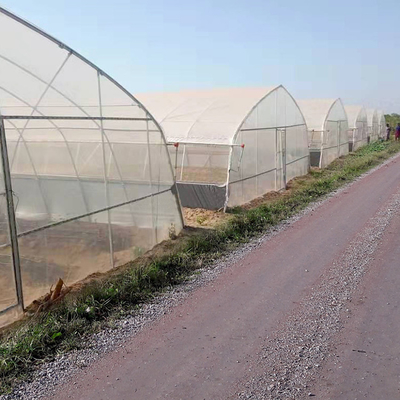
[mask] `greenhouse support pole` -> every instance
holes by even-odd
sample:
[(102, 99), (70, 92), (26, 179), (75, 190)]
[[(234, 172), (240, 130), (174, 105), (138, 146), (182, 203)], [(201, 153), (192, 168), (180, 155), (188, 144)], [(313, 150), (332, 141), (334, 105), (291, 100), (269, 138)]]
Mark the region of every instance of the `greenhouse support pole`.
[(319, 168), (322, 168), (323, 153), (324, 149), (324, 139), (325, 139), (324, 135), (325, 129), (323, 129), (320, 134), (321, 145), (320, 154)]
[(4, 120), (0, 117), (0, 145), (5, 187), (5, 193), (7, 204), (8, 217), (11, 246), (12, 251), (13, 265), (16, 289), (18, 303), (24, 311), (24, 303), (22, 285), (22, 278), (20, 260), (18, 241), (17, 234), (16, 219), (14, 207), (13, 192), (12, 188), (11, 177), (6, 140), (5, 133)]
[(225, 185), (226, 185), (225, 196), (225, 200), (223, 210), (224, 214), (226, 211), (228, 206), (229, 196), (229, 191), (230, 173), (232, 164), (233, 152), (234, 148), (231, 144), (228, 161), (227, 177)]
[(178, 180), (182, 181), (183, 179), (183, 169), (186, 153), (186, 145), (184, 145), (183, 150), (182, 160), (181, 164), (180, 179)]
[(275, 191), (277, 191), (277, 187), (278, 169), (278, 136), (277, 129), (275, 129)]
[[(106, 147), (105, 138), (106, 136), (104, 130), (103, 120), (101, 118), (100, 122), (100, 126), (102, 143), (103, 170), (103, 175), (105, 186), (105, 196), (107, 208), (110, 207), (110, 197), (109, 192), (107, 172), (106, 165), (106, 152), (105, 145)], [(114, 261), (114, 257), (113, 234), (111, 220), (111, 213), (110, 209), (107, 210), (108, 230), (109, 238), (110, 258), (111, 268), (113, 268), (115, 264)], [(103, 118), (102, 102), (101, 85), (100, 77), (100, 73), (98, 70), (97, 74), (98, 94), (100, 117)], [(111, 145), (108, 141), (109, 146), (111, 152)]]
[(287, 143), (286, 136), (286, 129), (284, 128), (278, 128), (277, 130), (279, 133), (280, 146), (281, 150), (282, 171), (283, 183), (284, 189), (287, 189), (286, 172), (287, 168), (286, 159), (287, 159), (286, 154), (287, 149), (286, 148)]
[[(147, 148), (147, 152), (148, 156), (149, 168), (150, 184), (151, 192), (153, 195), (153, 181), (152, 164), (151, 153), (150, 134), (149, 130), (148, 121), (146, 121), (146, 126)], [(157, 228), (158, 219), (156, 223), (155, 221), (155, 216), (154, 214), (156, 214), (156, 218), (159, 218), (158, 217), (158, 198), (157, 201), (157, 212), (155, 213), (154, 213), (154, 196), (151, 196), (150, 203), (151, 201), (151, 215), (152, 221), (153, 235), (154, 245), (158, 243), (158, 239)], [(159, 182), (158, 181), (158, 186), (159, 186)], [(159, 191), (159, 187), (158, 188)]]
[(179, 144), (177, 141), (175, 144), (174, 142), (175, 152), (175, 164), (174, 169), (175, 175), (174, 173), (175, 177), (175, 182), (177, 178), (177, 170), (178, 156), (178, 152)]
[(285, 191), (287, 188), (287, 142), (286, 133), (286, 129), (283, 129), (282, 132), (284, 136), (284, 142), (283, 140), (284, 150), (283, 156), (284, 160), (284, 185)]

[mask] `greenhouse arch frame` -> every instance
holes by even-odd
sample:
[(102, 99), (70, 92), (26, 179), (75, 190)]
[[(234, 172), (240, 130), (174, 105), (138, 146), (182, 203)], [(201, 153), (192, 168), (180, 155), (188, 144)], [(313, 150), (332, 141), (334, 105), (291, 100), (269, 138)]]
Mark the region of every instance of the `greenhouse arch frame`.
[(368, 143), (368, 119), (366, 109), (362, 106), (353, 105), (347, 106), (346, 104), (345, 109), (348, 116), (349, 132), (349, 151), (354, 151)]
[(349, 149), (348, 130), (348, 120), (346, 111), (340, 98), (335, 99), (306, 99), (297, 101), (302, 111), (306, 121), (309, 134), (310, 162), (311, 166), (315, 166), (320, 168), (324, 168), (337, 158), (347, 154)]
[(144, 93), (137, 95), (159, 122), (170, 146), (171, 159), (175, 167), (177, 183), (182, 206), (194, 208), (224, 209), (248, 202), (272, 190), (280, 190), (286, 188), (286, 182), (297, 176), (307, 174), (309, 166), (309, 156), (306, 123), (296, 101), (282, 85), (266, 88), (236, 88), (184, 91), (172, 93)]
[(0, 7), (0, 34), (13, 39), (0, 42), (0, 143), (2, 167), (0, 173), (0, 271), (0, 326), (18, 317), (25, 305), (46, 293), (60, 276), (68, 284), (76, 282), (95, 272), (105, 272), (132, 260), (172, 234), (178, 234), (184, 225), (171, 163), (162, 129), (144, 106), (122, 86), (94, 64), (66, 45), (23, 19)]
[(378, 110), (378, 115), (379, 133), (379, 139), (385, 139), (386, 137), (386, 121), (385, 114), (382, 110)]
[(367, 109), (366, 112), (367, 112), (368, 124), (368, 142), (373, 142), (377, 140), (378, 140), (380, 127), (379, 126), (379, 121), (378, 110), (374, 109)]

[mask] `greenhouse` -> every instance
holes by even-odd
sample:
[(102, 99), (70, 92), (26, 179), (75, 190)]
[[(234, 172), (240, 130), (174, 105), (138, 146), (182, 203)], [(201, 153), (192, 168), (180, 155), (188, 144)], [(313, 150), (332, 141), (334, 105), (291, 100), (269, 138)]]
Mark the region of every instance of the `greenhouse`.
[(379, 132), (379, 125), (378, 114), (377, 110), (373, 109), (367, 109), (368, 127), (368, 142), (373, 142), (377, 140), (378, 140)]
[(307, 174), (309, 167), (309, 156), (306, 124), (299, 108), (294, 100), (283, 86), (268, 88), (249, 88), (184, 91), (173, 93), (142, 94), (138, 96), (161, 125), (170, 147), (171, 162), (175, 171), (181, 203), (184, 207), (215, 209), (221, 209), (246, 203), (270, 191), (284, 189), (288, 181), (297, 176)]
[(354, 151), (368, 143), (368, 120), (366, 111), (364, 107), (360, 106), (344, 106), (348, 117), (349, 131), (349, 150)]
[(378, 133), (379, 131), (378, 135), (380, 139), (385, 138), (386, 138), (386, 121), (384, 113), (382, 110), (378, 110), (378, 127), (379, 125)]
[(303, 100), (297, 101), (304, 116), (307, 124), (309, 138), (310, 158), (311, 166), (316, 166), (320, 168), (324, 168), (337, 158), (348, 153), (349, 148), (347, 115), (341, 99), (315, 99), (311, 100)]
[(51, 287), (60, 277), (69, 285), (95, 272), (104, 272), (138, 257), (156, 244), (181, 230), (183, 223), (166, 143), (161, 130), (152, 117), (137, 100), (101, 70), (68, 47), (35, 27), (0, 8), (0, 34), (3, 39), (0, 44), (0, 144), (2, 164), (0, 184), (1, 204), (0, 325), (16, 318), (26, 305), (49, 291)]

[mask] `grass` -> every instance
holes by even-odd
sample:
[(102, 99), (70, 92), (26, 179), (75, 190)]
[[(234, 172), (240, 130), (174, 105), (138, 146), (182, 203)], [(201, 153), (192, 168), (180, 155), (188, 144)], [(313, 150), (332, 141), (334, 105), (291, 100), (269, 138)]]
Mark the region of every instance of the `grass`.
[(57, 354), (84, 346), (86, 336), (106, 326), (111, 326), (116, 318), (120, 318), (164, 290), (185, 280), (201, 267), (210, 263), (231, 249), (247, 241), (303, 209), (309, 204), (345, 184), (400, 151), (400, 143), (390, 142), (376, 142), (362, 148), (356, 152), (337, 160), (322, 170), (313, 170), (307, 176), (295, 180), (290, 191), (274, 200), (251, 209), (236, 208), (231, 210), (234, 216), (213, 230), (203, 230), (177, 240), (178, 244), (171, 254), (157, 257), (149, 262), (135, 262), (120, 272), (100, 281), (88, 285), (76, 294), (68, 297), (57, 307), (37, 317), (31, 318), (3, 333), (0, 339), (0, 393), (8, 393), (15, 383), (28, 377), (30, 372), (36, 365), (52, 359)]

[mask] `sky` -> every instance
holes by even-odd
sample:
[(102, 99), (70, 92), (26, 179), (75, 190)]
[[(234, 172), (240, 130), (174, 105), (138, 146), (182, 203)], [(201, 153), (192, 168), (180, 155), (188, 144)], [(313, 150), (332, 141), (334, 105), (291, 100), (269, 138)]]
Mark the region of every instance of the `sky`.
[(142, 92), (221, 87), (269, 86), (282, 83), (295, 98), (342, 98), (345, 104), (361, 104), (369, 107), (383, 109), (386, 113), (400, 112), (400, 34), (400, 0), (392, 0), (169, 0), (0, 0), (2, 6), (39, 27), (80, 53), (114, 78), (133, 94)]

